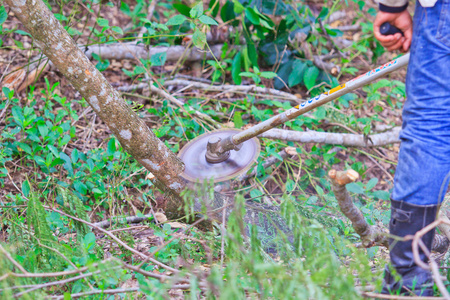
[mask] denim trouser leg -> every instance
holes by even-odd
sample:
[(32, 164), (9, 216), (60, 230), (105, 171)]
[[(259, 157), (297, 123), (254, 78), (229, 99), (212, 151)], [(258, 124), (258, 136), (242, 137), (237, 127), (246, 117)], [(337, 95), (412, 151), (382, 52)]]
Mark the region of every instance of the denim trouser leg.
[[(395, 175), (392, 199), (418, 205), (434, 205), (440, 203), (447, 189), (448, 181), (445, 177), (450, 170), (450, 0), (438, 0), (433, 8), (423, 8), (417, 0), (414, 18), (414, 27), (411, 54), (406, 81), (407, 100), (403, 112), (403, 125), (400, 137), (402, 141)], [(441, 188), (442, 192), (439, 199)]]

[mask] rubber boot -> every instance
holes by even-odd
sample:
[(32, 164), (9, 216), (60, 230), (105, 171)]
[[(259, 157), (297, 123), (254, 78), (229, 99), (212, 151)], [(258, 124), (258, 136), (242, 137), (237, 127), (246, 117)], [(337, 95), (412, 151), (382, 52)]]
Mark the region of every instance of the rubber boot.
[[(406, 241), (401, 241), (393, 239), (389, 239), (390, 258), (392, 266), (401, 278), (398, 282), (386, 265), (382, 294), (393, 294), (397, 295), (402, 294), (422, 296), (433, 296), (433, 281), (431, 272), (420, 267), (415, 264), (412, 249), (412, 240)], [(403, 237), (407, 235), (413, 235), (426, 226), (435, 221), (438, 207), (434, 205), (422, 206), (415, 205), (400, 201), (391, 200), (391, 209), (390, 232), (391, 236)], [(435, 232), (435, 228), (423, 236), (422, 240), (430, 252)], [(428, 259), (419, 246), (419, 257), (423, 262), (428, 263)]]

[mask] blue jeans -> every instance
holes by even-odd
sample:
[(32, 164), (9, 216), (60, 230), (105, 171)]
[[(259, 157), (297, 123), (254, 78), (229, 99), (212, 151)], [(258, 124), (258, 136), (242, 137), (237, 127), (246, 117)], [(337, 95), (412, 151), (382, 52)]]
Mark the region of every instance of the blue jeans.
[(446, 177), (450, 170), (450, 0), (438, 0), (435, 6), (430, 8), (423, 8), (417, 0), (414, 20), (413, 37), (411, 47), (411, 57), (408, 67), (406, 82), (407, 99), (403, 111), (403, 123), (400, 137), (402, 141), (394, 181), (392, 199), (418, 205), (433, 205), (441, 203), (448, 186), (448, 181)]

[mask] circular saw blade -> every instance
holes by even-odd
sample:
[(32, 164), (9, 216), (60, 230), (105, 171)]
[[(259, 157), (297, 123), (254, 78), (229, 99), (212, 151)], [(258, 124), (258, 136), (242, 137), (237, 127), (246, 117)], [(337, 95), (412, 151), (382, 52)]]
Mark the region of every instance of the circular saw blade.
[(223, 129), (203, 134), (192, 140), (181, 149), (178, 155), (185, 165), (185, 169), (181, 176), (189, 181), (194, 182), (213, 179), (215, 183), (229, 180), (241, 174), (246, 172), (257, 159), (260, 151), (260, 146), (258, 138), (253, 138), (241, 144), (242, 148), (238, 151), (231, 150), (230, 157), (223, 162), (214, 164), (207, 162), (205, 156), (207, 148), (207, 144), (209, 139), (214, 136), (224, 139), (241, 131), (236, 129)]

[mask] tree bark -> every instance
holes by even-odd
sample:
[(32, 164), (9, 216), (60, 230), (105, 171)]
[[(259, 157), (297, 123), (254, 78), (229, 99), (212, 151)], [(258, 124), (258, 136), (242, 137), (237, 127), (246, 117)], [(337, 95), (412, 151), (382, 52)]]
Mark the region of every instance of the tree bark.
[(126, 103), (84, 54), (41, 0), (5, 0), (15, 15), (30, 33), (35, 43), (85, 99), (118, 139), (125, 150), (129, 153), (145, 167), (171, 192), (177, 195), (185, 188), (185, 182), (179, 175), (184, 171), (184, 165), (177, 156), (166, 147)]

